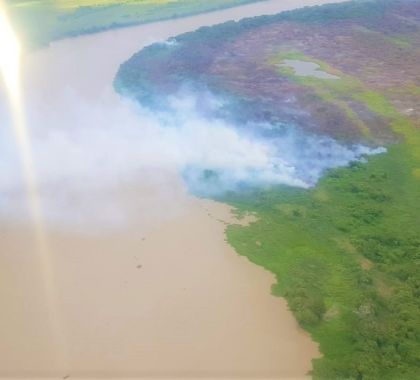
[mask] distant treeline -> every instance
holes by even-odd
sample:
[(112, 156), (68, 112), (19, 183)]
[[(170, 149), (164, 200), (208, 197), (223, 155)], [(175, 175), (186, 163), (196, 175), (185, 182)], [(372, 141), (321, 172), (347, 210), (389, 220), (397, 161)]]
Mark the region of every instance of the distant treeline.
[(117, 28), (125, 27), (186, 16), (256, 2), (262, 0), (179, 0), (166, 2), (134, 0), (121, 2), (108, 0), (102, 0), (90, 2), (73, 0), (62, 0), (58, 2), (45, 0), (35, 1), (12, 1), (7, 1), (15, 22), (19, 27), (21, 35), (28, 46), (36, 48), (55, 40)]

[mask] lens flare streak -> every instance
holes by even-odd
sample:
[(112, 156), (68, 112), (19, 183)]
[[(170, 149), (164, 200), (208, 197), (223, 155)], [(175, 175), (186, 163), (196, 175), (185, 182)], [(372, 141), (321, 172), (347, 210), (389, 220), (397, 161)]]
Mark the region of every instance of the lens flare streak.
[(23, 103), (21, 93), (20, 72), (21, 48), (19, 40), (13, 29), (6, 12), (4, 4), (0, 0), (0, 71), (10, 104), (10, 114), (16, 141), (19, 151), (24, 183), (30, 215), (32, 219), (35, 242), (38, 251), (48, 316), (56, 349), (58, 366), (62, 368), (65, 364), (63, 350), (63, 340), (64, 336), (57, 307), (57, 298), (51, 252), (45, 226), (35, 170), (32, 156), (30, 138), (26, 125)]

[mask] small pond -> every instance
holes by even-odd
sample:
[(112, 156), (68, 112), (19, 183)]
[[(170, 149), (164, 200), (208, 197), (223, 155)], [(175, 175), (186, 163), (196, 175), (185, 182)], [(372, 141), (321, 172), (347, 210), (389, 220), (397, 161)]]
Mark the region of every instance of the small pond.
[(281, 67), (289, 67), (293, 69), (296, 75), (301, 76), (308, 76), (317, 78), (322, 79), (340, 79), (340, 77), (330, 74), (320, 69), (320, 65), (312, 62), (303, 61), (299, 60), (285, 59), (282, 64), (278, 65)]

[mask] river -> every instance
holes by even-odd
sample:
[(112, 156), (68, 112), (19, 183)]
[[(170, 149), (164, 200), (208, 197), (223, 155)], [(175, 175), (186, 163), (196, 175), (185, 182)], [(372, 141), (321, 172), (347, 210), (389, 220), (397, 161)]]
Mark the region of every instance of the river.
[(15, 167), (10, 173), (10, 188), (3, 194), (8, 206), (1, 216), (0, 255), (0, 376), (20, 378), (149, 378), (153, 377), (176, 378), (303, 378), (311, 368), (311, 360), (319, 355), (317, 345), (297, 325), (284, 300), (270, 295), (270, 288), (275, 280), (273, 275), (237, 255), (225, 240), (226, 222), (235, 222), (229, 206), (193, 197), (187, 192), (175, 166), (150, 161), (150, 155), (135, 150), (147, 150), (136, 130), (140, 129), (145, 136), (159, 137), (156, 126), (138, 112), (135, 106), (115, 93), (111, 85), (119, 65), (144, 46), (206, 25), (326, 2), (313, 0), (263, 2), (196, 16), (116, 30), (54, 42), (47, 48), (27, 54), (24, 59), (25, 110), (33, 138), (34, 152), (42, 164), (38, 165), (50, 251), (48, 257), (50, 272), (46, 280), (45, 265), (35, 251), (31, 225), (23, 218), (21, 190), (14, 185)]

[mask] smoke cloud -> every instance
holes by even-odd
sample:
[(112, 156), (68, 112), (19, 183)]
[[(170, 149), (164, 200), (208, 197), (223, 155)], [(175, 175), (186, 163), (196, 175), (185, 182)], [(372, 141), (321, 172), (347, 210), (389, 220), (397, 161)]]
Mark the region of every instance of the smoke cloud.
[[(280, 184), (307, 188), (314, 185), (327, 169), (345, 165), (368, 154), (382, 153), (384, 149), (371, 149), (360, 145), (346, 147), (327, 137), (310, 136), (291, 126), (251, 125), (238, 127), (221, 120), (209, 119), (200, 110), (202, 99), (197, 94), (184, 93), (170, 100), (170, 107), (160, 113), (147, 110), (130, 100), (118, 97), (111, 89), (94, 101), (85, 99), (70, 89), (65, 89), (59, 98), (48, 102), (28, 99), (25, 113), (31, 137), (34, 162), (40, 190), (40, 195), (47, 219), (52, 223), (81, 225), (88, 215), (95, 215), (106, 223), (121, 224), (127, 215), (117, 202), (112, 202), (113, 194), (124, 192), (140, 202), (135, 212), (151, 213), (150, 196), (162, 195), (158, 203), (165, 209), (165, 203), (174, 203), (175, 194), (184, 192), (186, 187), (193, 193), (208, 196), (218, 195), (227, 190), (237, 190), (244, 186), (260, 186)], [(19, 166), (19, 159), (8, 114), (6, 103), (2, 101), (0, 109), (0, 218), (17, 221), (27, 218), (24, 189)], [(207, 94), (207, 107), (220, 107), (224, 102)], [(148, 190), (141, 193), (135, 189), (139, 185)]]

